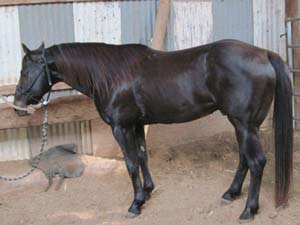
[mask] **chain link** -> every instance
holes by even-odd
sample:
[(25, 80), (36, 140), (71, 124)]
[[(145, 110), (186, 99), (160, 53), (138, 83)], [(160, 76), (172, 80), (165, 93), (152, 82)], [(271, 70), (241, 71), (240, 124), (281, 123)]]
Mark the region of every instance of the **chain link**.
[(41, 159), (41, 157), (44, 152), (45, 145), (49, 144), (48, 143), (48, 107), (46, 104), (44, 107), (44, 118), (43, 120), (41, 132), (42, 140), (41, 148), (39, 154), (35, 157), (35, 161), (33, 163), (32, 167), (29, 171), (22, 175), (17, 177), (8, 177), (0, 176), (0, 180), (9, 181), (15, 181), (23, 179), (31, 174), (37, 167)]

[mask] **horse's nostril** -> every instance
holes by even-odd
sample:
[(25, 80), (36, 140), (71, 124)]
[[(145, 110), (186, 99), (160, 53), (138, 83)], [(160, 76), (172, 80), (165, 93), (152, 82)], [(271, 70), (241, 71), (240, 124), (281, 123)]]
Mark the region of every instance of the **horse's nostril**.
[[(20, 110), (16, 109), (13, 110), (17, 113), (18, 116), (24, 116), (29, 114), (25, 111)], [(15, 100), (14, 103), (14, 105), (20, 107), (24, 107), (22, 108), (26, 107), (25, 104), (24, 105), (21, 101)]]
[(15, 98), (14, 102), (14, 106), (15, 105), (19, 107), (24, 107), (27, 105), (23, 102), (25, 101), (17, 100)]

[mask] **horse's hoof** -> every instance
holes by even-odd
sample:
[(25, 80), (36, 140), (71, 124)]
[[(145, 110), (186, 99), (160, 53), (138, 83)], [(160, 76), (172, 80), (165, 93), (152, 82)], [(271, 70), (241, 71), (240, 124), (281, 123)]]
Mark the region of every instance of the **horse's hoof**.
[(134, 218), (138, 216), (140, 214), (131, 213), (133, 212), (128, 212), (126, 217), (129, 218)]
[(147, 192), (146, 190), (145, 193), (145, 200), (148, 201), (151, 197), (151, 193)]
[(135, 204), (133, 204), (128, 210), (128, 212), (127, 217), (129, 218), (133, 218), (141, 214), (141, 210), (140, 207)]
[(233, 201), (234, 200), (230, 200), (223, 198), (221, 198), (221, 204), (223, 205), (227, 205), (232, 203)]
[(151, 194), (154, 193), (155, 189), (153, 184), (151, 185), (150, 185), (146, 188), (144, 188), (145, 201), (146, 200), (147, 201), (151, 198)]
[(233, 202), (234, 200), (234, 199), (229, 192), (225, 192), (227, 193), (224, 193), (221, 199), (221, 203), (224, 204), (229, 204)]
[(239, 221), (241, 223), (249, 223), (249, 222), (253, 221), (254, 218), (254, 214), (252, 213), (250, 208), (246, 208), (242, 213), (240, 216)]

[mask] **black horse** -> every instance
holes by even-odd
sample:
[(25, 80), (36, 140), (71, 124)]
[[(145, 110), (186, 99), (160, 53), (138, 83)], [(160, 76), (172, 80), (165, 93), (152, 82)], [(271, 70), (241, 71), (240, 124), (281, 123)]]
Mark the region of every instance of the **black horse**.
[[(134, 200), (128, 211), (134, 215), (140, 214), (142, 206), (149, 197), (154, 187), (147, 163), (147, 154), (144, 130), (144, 124), (162, 123), (166, 124), (187, 122), (205, 116), (219, 109), (229, 120), (235, 129), (240, 151), (240, 161), (232, 184), (222, 197), (224, 201), (230, 202), (240, 195), (243, 182), (248, 170), (251, 176), (246, 206), (239, 219), (245, 221), (252, 219), (259, 209), (259, 193), (263, 171), (266, 161), (259, 139), (259, 128), (268, 113), (274, 96), (274, 109), (276, 173), (275, 197), (276, 206), (286, 205), (292, 173), (292, 144), (293, 134), (292, 111), (292, 89), (286, 65), (280, 57), (275, 53), (233, 40), (224, 40), (201, 46), (174, 52), (163, 52), (154, 50), (142, 45), (135, 44), (125, 45), (110, 45), (102, 43), (71, 43), (56, 45), (45, 49), (44, 45), (33, 51), (22, 45), (26, 54), (23, 59), (21, 75), (15, 96), (15, 104), (22, 107), (36, 103), (50, 90), (52, 85), (62, 81), (93, 99), (100, 116), (112, 128), (112, 132), (123, 152), (127, 168), (132, 181), (134, 192)], [(139, 167), (143, 176), (143, 185), (140, 176)]]

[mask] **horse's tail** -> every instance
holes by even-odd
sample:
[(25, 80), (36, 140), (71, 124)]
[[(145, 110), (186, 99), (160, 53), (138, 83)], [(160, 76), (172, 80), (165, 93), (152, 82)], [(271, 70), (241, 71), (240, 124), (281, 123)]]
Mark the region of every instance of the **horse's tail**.
[(274, 68), (276, 72), (276, 83), (274, 104), (273, 125), (275, 132), (275, 198), (276, 206), (283, 206), (287, 203), (288, 199), (288, 194), (290, 186), (292, 180), (293, 160), (293, 129), (292, 86), (290, 80), (288, 76), (288, 69), (285, 63), (278, 55), (268, 51), (268, 56), (269, 60)]

